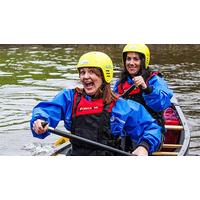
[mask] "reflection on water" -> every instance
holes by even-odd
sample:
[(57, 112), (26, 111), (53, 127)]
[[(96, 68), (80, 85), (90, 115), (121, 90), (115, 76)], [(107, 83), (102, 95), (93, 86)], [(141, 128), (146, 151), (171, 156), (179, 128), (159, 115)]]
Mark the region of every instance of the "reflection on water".
[[(33, 107), (38, 101), (50, 99), (59, 91), (63, 88), (72, 88), (80, 83), (75, 66), (78, 59), (84, 52), (96, 50), (102, 51), (110, 55), (114, 63), (115, 69), (114, 79), (112, 85), (118, 76), (121, 68), (121, 53), (124, 45), (16, 45), (10, 46), (2, 45), (0, 48), (0, 103), (1, 110), (0, 121), (0, 155), (24, 155), (29, 154), (21, 147), (36, 141), (32, 137), (29, 128), (29, 122), (31, 115), (31, 111)], [(199, 91), (200, 85), (200, 45), (149, 45), (152, 54), (150, 63), (154, 67), (159, 69), (164, 75), (169, 85), (174, 91), (186, 117), (188, 120), (190, 129), (192, 134), (191, 147), (190, 152), (194, 152), (200, 154), (200, 104), (200, 95)], [(45, 143), (55, 140), (54, 136), (49, 137), (51, 138), (41, 142)]]

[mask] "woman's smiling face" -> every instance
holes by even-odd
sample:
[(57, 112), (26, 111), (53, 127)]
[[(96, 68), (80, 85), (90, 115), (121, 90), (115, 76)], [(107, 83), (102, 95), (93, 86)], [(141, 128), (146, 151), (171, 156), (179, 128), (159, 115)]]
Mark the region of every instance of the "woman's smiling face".
[(84, 89), (87, 95), (91, 96), (95, 95), (98, 90), (101, 86), (103, 82), (101, 74), (100, 70), (98, 74), (97, 72), (98, 68), (88, 67), (84, 67), (79, 70), (79, 76)]
[(133, 77), (138, 74), (139, 71), (141, 67), (141, 61), (138, 53), (134, 52), (128, 52), (126, 57), (125, 64), (127, 66), (125, 66), (130, 75)]

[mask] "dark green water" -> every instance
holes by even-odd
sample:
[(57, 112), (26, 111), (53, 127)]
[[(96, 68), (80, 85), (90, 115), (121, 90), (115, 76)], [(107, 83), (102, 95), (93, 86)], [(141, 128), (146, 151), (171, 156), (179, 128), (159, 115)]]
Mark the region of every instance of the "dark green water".
[[(4, 45), (0, 45), (0, 109), (1, 113), (0, 118), (0, 155), (34, 155), (33, 151), (41, 151), (33, 148), (39, 147), (41, 144), (48, 145), (58, 137), (52, 135), (48, 139), (40, 140), (33, 138), (29, 129), (29, 122), (31, 115), (31, 111), (34, 105), (40, 101), (50, 99), (61, 90), (64, 88), (72, 88), (80, 83), (75, 66), (79, 57), (86, 52), (96, 50), (105, 52), (111, 57), (114, 63), (115, 69), (113, 84), (119, 75), (121, 64), (121, 53), (124, 45), (96, 45), (91, 45)], [(164, 75), (171, 89), (173, 89), (187, 119), (192, 135), (190, 149), (190, 153), (195, 153), (200, 154), (200, 94), (199, 90), (200, 86), (200, 45), (149, 45), (151, 52), (151, 65), (158, 68)]]

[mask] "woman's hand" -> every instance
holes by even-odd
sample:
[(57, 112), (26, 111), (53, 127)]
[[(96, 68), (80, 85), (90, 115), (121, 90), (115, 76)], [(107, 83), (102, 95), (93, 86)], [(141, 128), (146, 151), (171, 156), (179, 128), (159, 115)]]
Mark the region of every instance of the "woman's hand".
[(134, 82), (136, 86), (137, 87), (141, 86), (143, 88), (141, 89), (146, 89), (147, 87), (147, 86), (142, 76), (135, 76), (133, 79)]
[(139, 156), (148, 156), (148, 152), (146, 148), (142, 146), (140, 146), (136, 148), (132, 153), (133, 154)]
[(42, 122), (45, 122), (43, 120), (37, 119), (38, 120), (34, 121), (32, 130), (33, 129), (37, 134), (41, 134), (45, 133), (48, 129), (49, 125), (48, 127), (48, 123), (43, 129)]

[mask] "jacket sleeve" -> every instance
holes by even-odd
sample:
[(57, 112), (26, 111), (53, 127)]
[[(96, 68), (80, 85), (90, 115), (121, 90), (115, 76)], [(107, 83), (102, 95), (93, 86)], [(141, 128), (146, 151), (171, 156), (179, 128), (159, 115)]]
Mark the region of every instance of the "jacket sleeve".
[(56, 95), (52, 101), (42, 102), (41, 102), (33, 108), (32, 115), (32, 117), (30, 121), (30, 125), (33, 136), (38, 138), (43, 139), (49, 135), (49, 132), (47, 132), (43, 134), (38, 134), (33, 131), (32, 128), (34, 121), (38, 119), (41, 119), (47, 122), (48, 122), (51, 127), (55, 128), (61, 120), (65, 120), (65, 118), (71, 118), (72, 109), (73, 99), (74, 90), (63, 90), (57, 95)]
[(158, 76), (154, 76), (150, 81), (149, 79), (149, 83), (148, 87), (149, 87), (151, 92), (143, 92), (143, 96), (146, 103), (146, 104), (156, 112), (158, 112), (162, 111), (167, 108), (171, 105), (170, 99), (172, 98), (173, 94), (172, 90), (169, 89), (165, 80), (162, 78)]
[(160, 146), (161, 142), (161, 128), (157, 123), (146, 110), (142, 105), (130, 100), (127, 101), (131, 109), (131, 111), (130, 111), (124, 128), (126, 132), (126, 134), (131, 136), (132, 140), (137, 143), (138, 146), (143, 146), (143, 144), (147, 144), (149, 148), (148, 147), (150, 155), (153, 152), (157, 151)]
[(119, 80), (117, 81), (116, 82), (113, 88), (113, 92), (118, 93), (116, 94), (120, 93), (118, 91)]

